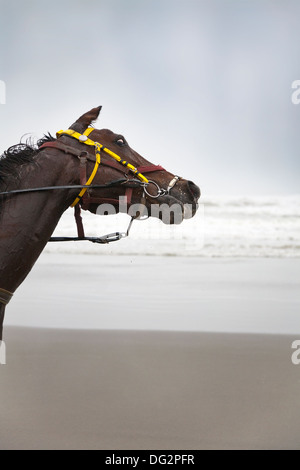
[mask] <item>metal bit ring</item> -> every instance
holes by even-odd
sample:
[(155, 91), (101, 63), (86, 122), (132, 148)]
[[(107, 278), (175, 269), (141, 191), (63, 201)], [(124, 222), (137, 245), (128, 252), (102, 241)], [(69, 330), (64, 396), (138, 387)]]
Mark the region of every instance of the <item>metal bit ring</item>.
[[(164, 194), (164, 190), (162, 190), (158, 184), (154, 181), (150, 180), (147, 181), (149, 182), (144, 185), (144, 190), (147, 195), (152, 198), (157, 198)], [(155, 186), (157, 190), (157, 194), (155, 195), (151, 194), (148, 190), (148, 186), (151, 184)]]

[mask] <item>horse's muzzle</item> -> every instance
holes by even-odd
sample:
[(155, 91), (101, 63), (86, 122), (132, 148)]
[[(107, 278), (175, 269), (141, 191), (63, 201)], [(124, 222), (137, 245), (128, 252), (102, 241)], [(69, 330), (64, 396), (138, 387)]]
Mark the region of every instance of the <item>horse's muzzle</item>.
[(191, 194), (195, 201), (196, 202), (197, 202), (201, 195), (201, 192), (199, 187), (191, 181), (188, 181), (188, 187)]
[(183, 219), (189, 219), (193, 217), (196, 213), (198, 209), (198, 201), (201, 195), (201, 192), (199, 187), (191, 181), (187, 181), (187, 184), (189, 192), (191, 197), (191, 201), (189, 203), (185, 203), (183, 207)]

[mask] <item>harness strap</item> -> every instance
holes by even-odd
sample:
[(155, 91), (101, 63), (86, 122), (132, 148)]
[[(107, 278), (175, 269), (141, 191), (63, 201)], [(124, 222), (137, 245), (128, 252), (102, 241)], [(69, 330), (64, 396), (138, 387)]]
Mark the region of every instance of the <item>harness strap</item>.
[(136, 169), (142, 173), (148, 173), (158, 171), (167, 171), (160, 165), (150, 165), (146, 166), (141, 166)]
[(81, 215), (81, 209), (80, 205), (76, 205), (74, 209), (74, 215), (76, 223), (78, 236), (80, 238), (84, 238), (85, 236), (85, 235), (82, 218)]
[[(95, 243), (107, 243), (118, 240), (128, 235), (134, 218), (132, 218), (126, 234), (117, 233), (98, 238), (92, 237), (85, 237), (84, 229), (81, 214), (81, 208), (86, 209), (93, 203), (99, 204), (103, 200), (104, 202), (114, 204), (120, 201), (108, 198), (91, 197), (86, 194), (96, 175), (99, 167), (101, 163), (122, 172), (119, 164), (123, 165), (141, 181), (144, 185), (144, 190), (141, 202), (141, 208), (139, 217), (143, 215), (142, 208), (145, 203), (145, 193), (152, 197), (156, 197), (147, 192), (145, 185), (152, 183), (158, 188), (158, 196), (162, 191), (156, 183), (147, 179), (143, 173), (149, 173), (157, 171), (166, 171), (161, 165), (144, 165), (136, 167), (121, 158), (121, 157), (105, 147), (101, 144), (90, 139), (89, 136), (95, 128), (89, 127), (81, 134), (71, 129), (57, 132), (57, 138), (64, 135), (71, 137), (88, 146), (94, 147), (96, 160), (94, 168), (88, 180), (87, 179), (87, 168), (88, 152), (83, 152), (78, 156), (78, 152), (71, 147), (57, 141), (44, 143), (40, 148), (50, 147), (55, 148), (74, 155), (80, 159), (80, 180), (81, 186), (84, 186), (71, 206), (75, 209), (75, 218), (77, 227), (78, 237), (52, 237), (49, 241), (89, 240)], [(127, 204), (131, 204), (133, 190), (133, 186), (127, 186), (125, 193), (127, 200)], [(113, 158), (116, 161), (101, 162), (101, 150)], [(168, 193), (180, 177), (175, 177), (171, 182), (168, 188), (164, 193)]]
[(141, 181), (148, 184), (148, 179), (144, 175), (138, 171), (138, 169), (131, 164), (124, 160), (118, 155), (103, 145), (90, 139), (89, 139), (88, 135), (95, 129), (93, 128), (87, 128), (85, 132), (81, 134), (71, 129), (64, 131), (62, 130), (57, 132), (57, 138), (63, 135), (67, 135), (72, 137), (84, 144), (95, 147), (99, 146), (99, 150), (101, 150), (111, 156), (115, 160), (121, 164), (126, 167)]
[(0, 288), (0, 303), (7, 305), (11, 299), (13, 295), (14, 294), (4, 289)]
[(95, 129), (93, 128), (87, 128), (85, 132), (82, 134), (71, 129), (65, 130), (67, 131), (62, 130), (57, 132), (56, 135), (58, 139), (61, 135), (67, 135), (72, 137), (84, 144), (87, 145), (95, 147), (95, 142), (88, 138), (88, 135)]
[[(76, 204), (74, 208), (74, 215), (76, 223), (78, 236), (80, 238), (85, 238), (85, 234), (81, 214), (81, 208), (80, 204)], [(80, 156), (80, 184), (84, 186), (86, 185), (87, 177), (87, 152), (83, 152)], [(86, 197), (86, 192), (82, 197), (82, 202), (84, 202)]]
[[(74, 149), (71, 147), (56, 141), (52, 142), (48, 142), (39, 147), (40, 150), (47, 147), (54, 148), (64, 151), (65, 153), (69, 153), (77, 157), (79, 156), (81, 162), (80, 167), (80, 173), (81, 185), (88, 186), (81, 190), (79, 194), (71, 205), (71, 207), (75, 207), (80, 201), (82, 199), (88, 188), (92, 183), (97, 173), (99, 166), (101, 162), (100, 152), (102, 145), (94, 142), (93, 145), (95, 148), (96, 162), (90, 178), (86, 182), (86, 170), (87, 152), (83, 152), (78, 156), (78, 150)], [(78, 220), (75, 214), (76, 222)]]
[[(81, 185), (87, 186), (81, 190), (81, 191), (72, 204), (71, 207), (76, 207), (81, 200), (82, 206), (85, 210), (93, 201), (91, 200), (94, 198), (86, 197), (87, 187), (90, 186), (94, 179), (101, 163), (100, 151), (103, 151), (112, 157), (115, 161), (129, 169), (140, 181), (148, 183), (148, 179), (142, 173), (150, 173), (156, 171), (166, 171), (161, 165), (145, 165), (136, 168), (116, 154), (99, 143), (89, 139), (89, 135), (93, 132), (94, 128), (89, 127), (81, 134), (71, 129), (64, 131), (62, 130), (57, 132), (57, 139), (61, 136), (66, 135), (76, 139), (81, 143), (95, 148), (96, 160), (95, 166), (89, 179), (86, 182), (86, 159), (82, 160), (82, 155), (88, 152), (83, 152), (80, 156), (81, 161), (80, 168), (80, 173)], [(77, 154), (75, 150), (70, 147), (60, 143), (59, 141), (44, 144), (39, 148), (51, 147), (60, 149), (67, 153)], [(82, 231), (80, 214), (75, 213), (75, 217), (78, 229), (78, 233)], [(120, 167), (114, 162), (103, 162), (104, 165), (111, 167), (120, 171)], [(126, 193), (128, 204), (131, 204), (132, 192), (132, 188), (127, 188)]]
[[(81, 184), (88, 186), (91, 184), (98, 170), (101, 161), (100, 156), (100, 151), (102, 150), (120, 164), (120, 163), (127, 168), (141, 181), (148, 184), (148, 179), (142, 174), (141, 169), (135, 167), (110, 150), (105, 147), (101, 144), (90, 139), (89, 136), (95, 128), (89, 127), (81, 134), (71, 129), (64, 131), (62, 130), (57, 132), (57, 139), (61, 136), (66, 135), (71, 137), (86, 145), (95, 147), (96, 159), (96, 163), (93, 171), (88, 181), (81, 177)], [(92, 201), (92, 198), (84, 197), (88, 188), (84, 188), (80, 193), (70, 207), (76, 207), (79, 202), (82, 201), (82, 206), (85, 210)], [(159, 166), (152, 165), (140, 167), (149, 172), (164, 169)], [(75, 217), (79, 234), (82, 230), (81, 226), (82, 224), (80, 214), (75, 213)], [(132, 188), (126, 188), (126, 195), (128, 203), (129, 205), (131, 203), (132, 193), (133, 192)], [(118, 169), (112, 162), (106, 165)], [(85, 166), (86, 168), (86, 161)]]
[(72, 155), (78, 157), (78, 150), (75, 149), (70, 146), (63, 144), (56, 140), (57, 141), (47, 142), (45, 143), (40, 146), (39, 149), (40, 150), (44, 148), (48, 148), (48, 147), (57, 149), (63, 151)]
[[(95, 148), (96, 162), (93, 170), (88, 180), (85, 184), (86, 186), (90, 186), (94, 179), (98, 170), (99, 166), (101, 162), (100, 152), (101, 148), (101, 144), (95, 143)], [(75, 207), (80, 201), (86, 192), (88, 188), (83, 188), (75, 200), (71, 205), (71, 207)]]
[[(71, 147), (56, 140), (56, 141), (51, 142), (47, 142), (43, 144), (39, 147), (39, 151), (40, 150), (47, 147), (54, 148), (73, 155), (77, 157), (78, 157), (78, 150), (75, 149)], [(146, 166), (141, 166), (137, 167), (137, 170), (141, 173), (148, 173), (158, 171), (166, 171), (165, 168), (160, 165), (144, 165)], [(113, 161), (101, 161), (101, 165), (110, 167), (120, 171), (122, 171), (118, 163), (116, 163)], [(92, 130), (94, 129), (90, 128), (88, 128)]]

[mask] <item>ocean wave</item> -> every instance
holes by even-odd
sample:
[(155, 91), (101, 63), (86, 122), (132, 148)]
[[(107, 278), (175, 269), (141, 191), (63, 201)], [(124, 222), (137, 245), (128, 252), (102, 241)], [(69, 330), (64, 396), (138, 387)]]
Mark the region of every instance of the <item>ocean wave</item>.
[[(46, 248), (48, 252), (97, 254), (108, 255), (112, 254), (182, 256), (221, 257), (300, 257), (300, 195), (280, 197), (203, 198), (199, 210), (193, 219), (187, 220), (178, 226), (168, 226), (156, 219), (134, 222), (130, 237), (108, 245), (95, 245), (87, 242), (48, 244)], [(109, 216), (96, 216), (85, 212), (83, 216), (86, 235), (97, 236), (117, 231), (125, 232), (130, 218), (125, 214), (121, 214)], [(62, 218), (55, 232), (55, 236), (76, 236), (76, 229), (72, 210), (68, 210)]]

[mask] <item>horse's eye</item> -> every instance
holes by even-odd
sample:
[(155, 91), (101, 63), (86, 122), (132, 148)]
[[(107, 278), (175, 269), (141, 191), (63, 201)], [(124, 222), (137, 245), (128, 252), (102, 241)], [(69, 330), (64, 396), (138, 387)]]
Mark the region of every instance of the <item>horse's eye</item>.
[(118, 138), (116, 141), (117, 144), (122, 147), (122, 146), (126, 145), (126, 142), (124, 138)]

